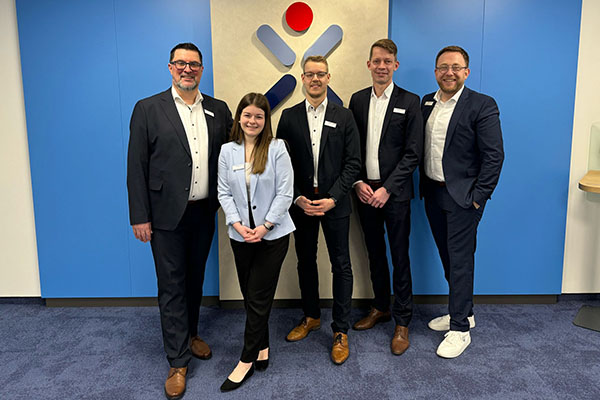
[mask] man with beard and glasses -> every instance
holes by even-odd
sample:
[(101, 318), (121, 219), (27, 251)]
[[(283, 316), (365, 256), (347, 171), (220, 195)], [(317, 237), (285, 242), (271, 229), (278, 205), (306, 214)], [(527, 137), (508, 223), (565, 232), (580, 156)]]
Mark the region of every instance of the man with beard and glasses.
[(439, 90), (422, 97), (422, 110), (425, 127), (424, 155), (420, 173), (421, 197), (425, 198), (425, 211), (440, 255), (449, 289), (449, 313), (431, 320), (428, 325), (431, 330), (446, 331), (444, 339), (437, 349), (437, 354), (444, 358), (457, 358), (471, 343), (470, 329), (476, 327), (473, 311), (474, 259), (477, 231), (485, 206), (498, 182), (504, 158), (502, 135), (497, 104), (493, 98), (465, 87), (465, 82), (470, 73), (468, 52), (457, 46), (448, 46), (438, 52), (434, 71)]
[(219, 205), (217, 198), (217, 162), (220, 149), (232, 127), (231, 112), (225, 103), (199, 92), (198, 87), (203, 71), (201, 51), (193, 43), (181, 43), (171, 50), (168, 67), (172, 77), (172, 86), (163, 92), (139, 101), (135, 106), (131, 119), (127, 172), (127, 182), (129, 198), (130, 220), (135, 237), (145, 243), (150, 242), (154, 259), (158, 286), (158, 298), (164, 346), (170, 367), (164, 390), (168, 399), (179, 399), (185, 394), (187, 366), (192, 356), (208, 360), (212, 354), (210, 348), (198, 335), (198, 322), (205, 268), (214, 233), (215, 215)]

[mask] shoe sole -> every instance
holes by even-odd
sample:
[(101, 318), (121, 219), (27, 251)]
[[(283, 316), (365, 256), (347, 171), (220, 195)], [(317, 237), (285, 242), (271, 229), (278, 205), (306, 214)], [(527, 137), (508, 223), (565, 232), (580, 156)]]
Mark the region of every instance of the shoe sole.
[(310, 332), (314, 331), (319, 330), (321, 326), (319, 325), (311, 329), (309, 329), (306, 335), (300, 338), (296, 339), (289, 339), (287, 335), (285, 339), (288, 342), (296, 342), (302, 340), (306, 338)]
[(178, 400), (182, 399), (185, 393), (185, 388), (183, 392), (181, 395), (175, 396), (169, 396), (166, 391), (164, 392), (167, 399), (172, 400)]
[(451, 356), (447, 356), (441, 355), (436, 351), (436, 354), (440, 357), (446, 359), (453, 359), (458, 357), (470, 346), (471, 342), (470, 340), (469, 343), (456, 355)]
[(194, 357), (201, 360), (208, 360), (212, 358), (212, 351), (206, 356), (202, 356), (192, 353), (193, 357)]
[(371, 329), (376, 325), (379, 323), (388, 322), (391, 320), (391, 316), (387, 316), (389, 317), (384, 317), (377, 319), (373, 325), (369, 327), (363, 328), (358, 328), (355, 326), (352, 327), (352, 329), (358, 331), (362, 331), (366, 330)]

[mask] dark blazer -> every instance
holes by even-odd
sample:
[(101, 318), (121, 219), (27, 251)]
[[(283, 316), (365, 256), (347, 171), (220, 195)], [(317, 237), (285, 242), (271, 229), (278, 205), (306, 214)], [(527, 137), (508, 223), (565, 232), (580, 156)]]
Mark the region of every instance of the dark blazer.
[[(166, 230), (174, 230), (182, 217), (187, 205), (190, 187), (192, 170), (192, 160), (188, 140), (171, 92), (171, 87), (163, 92), (139, 101), (135, 106), (131, 117), (127, 172), (127, 182), (129, 198), (130, 224), (151, 222), (154, 228)], [(219, 206), (217, 198), (217, 163), (221, 145), (225, 142), (232, 126), (231, 112), (224, 102), (203, 94), (202, 108), (204, 108), (208, 131), (209, 149), (209, 205), (216, 211)]]
[[(473, 200), (482, 206), (490, 197), (498, 182), (504, 158), (502, 135), (497, 104), (492, 97), (482, 94), (465, 87), (456, 105), (450, 120), (446, 136), (444, 151), (442, 161), (447, 190), (455, 202), (464, 208), (472, 207)], [(421, 105), (425, 124), (435, 104), (434, 92), (423, 97)], [(424, 170), (420, 175), (424, 177)]]
[[(414, 195), (412, 174), (419, 165), (422, 156), (423, 142), (423, 124), (418, 96), (403, 89), (394, 84), (382, 128), (378, 153), (380, 177), (384, 187), (398, 200), (410, 200)], [(359, 130), (360, 136), (362, 167), (358, 179), (366, 181), (366, 148), (368, 128), (368, 118), (372, 86), (352, 94), (349, 107), (353, 114)]]
[[(360, 160), (359, 137), (357, 128), (351, 112), (343, 107), (328, 101), (325, 114), (320, 143), (318, 169), (318, 182), (320, 191), (327, 194), (336, 200), (336, 206), (325, 215), (334, 218), (339, 218), (347, 216), (351, 213), (350, 199), (348, 194), (360, 170)], [(314, 192), (313, 185), (314, 167), (309, 128), (308, 124), (305, 101), (283, 111), (277, 129), (277, 137), (287, 141), (294, 170), (294, 199), (301, 195), (311, 198)]]

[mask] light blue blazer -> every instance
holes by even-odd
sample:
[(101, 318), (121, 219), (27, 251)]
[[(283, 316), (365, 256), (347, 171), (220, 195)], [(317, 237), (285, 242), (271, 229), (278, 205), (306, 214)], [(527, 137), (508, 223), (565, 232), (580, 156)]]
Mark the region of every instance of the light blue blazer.
[[(293, 201), (293, 173), (291, 161), (284, 142), (274, 138), (270, 144), (265, 171), (261, 174), (252, 174), (250, 181), (250, 196), (253, 218), (257, 227), (267, 221), (275, 225), (274, 229), (268, 232), (262, 239), (273, 240), (284, 236), (296, 230), (288, 211)], [(229, 237), (237, 241), (244, 242), (243, 237), (231, 226), (236, 222), (240, 222), (245, 226), (249, 226), (248, 197), (245, 176), (245, 152), (244, 145), (230, 142), (223, 145), (219, 156), (218, 169), (218, 199), (225, 214)]]

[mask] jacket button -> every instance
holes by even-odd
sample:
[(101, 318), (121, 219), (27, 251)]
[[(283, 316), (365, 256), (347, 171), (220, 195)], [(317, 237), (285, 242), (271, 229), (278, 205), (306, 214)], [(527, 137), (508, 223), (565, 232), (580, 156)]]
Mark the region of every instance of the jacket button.
[(252, 209), (256, 209), (256, 206), (253, 206)]
[(192, 163), (188, 163), (187, 166), (190, 167), (192, 166)]
[(185, 191), (189, 191), (189, 187), (188, 189), (186, 186)]

